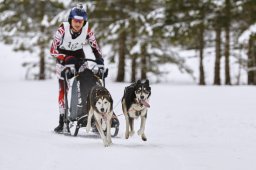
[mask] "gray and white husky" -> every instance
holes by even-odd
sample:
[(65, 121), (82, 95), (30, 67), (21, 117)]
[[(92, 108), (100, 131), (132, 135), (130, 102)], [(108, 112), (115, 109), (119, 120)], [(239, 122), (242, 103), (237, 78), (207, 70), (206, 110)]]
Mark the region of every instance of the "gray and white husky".
[(92, 116), (94, 116), (96, 127), (103, 141), (104, 145), (104, 146), (108, 146), (113, 143), (112, 142), (110, 129), (111, 131), (111, 120), (113, 113), (113, 101), (111, 96), (108, 90), (104, 87), (96, 85), (91, 90), (88, 96), (87, 103), (87, 107), (89, 110), (88, 115), (88, 119), (86, 129), (87, 133), (89, 132), (91, 128), (91, 124)]

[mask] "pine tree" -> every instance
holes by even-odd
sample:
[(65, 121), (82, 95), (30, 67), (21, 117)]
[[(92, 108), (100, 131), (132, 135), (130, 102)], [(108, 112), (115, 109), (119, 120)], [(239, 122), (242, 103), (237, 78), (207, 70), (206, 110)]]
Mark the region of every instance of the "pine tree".
[[(147, 78), (147, 74), (150, 73), (160, 75), (164, 73), (160, 71), (161, 64), (166, 64), (166, 62), (174, 63), (180, 66), (178, 67), (189, 72), (191, 71), (184, 65), (184, 61), (177, 56), (171, 53), (167, 45), (168, 40), (166, 40), (164, 28), (164, 20), (165, 16), (164, 9), (165, 4), (163, 0), (157, 2), (146, 0), (131, 1), (115, 0), (111, 0), (109, 1), (96, 1), (93, 13), (96, 19), (98, 32), (100, 32), (100, 39), (102, 44), (111, 46), (111, 51), (107, 57), (110, 58), (112, 62), (118, 61), (117, 81), (124, 81), (125, 78), (124, 69), (131, 70), (131, 81), (133, 82), (137, 79), (143, 79)], [(127, 67), (129, 61), (131, 65), (130, 69)], [(124, 39), (124, 44), (119, 40)], [(125, 30), (125, 36), (123, 35)]]
[[(256, 17), (255, 13), (256, 9), (256, 1), (252, 0), (241, 0), (237, 2), (236, 1), (236, 6), (237, 12), (234, 18), (234, 22), (239, 23), (239, 27), (236, 27), (236, 33), (237, 31), (239, 36), (241, 34), (248, 29), (253, 25), (255, 25), (256, 21)], [(245, 50), (246, 49), (248, 57), (246, 61), (244, 61), (248, 63), (244, 64), (244, 62), (240, 62), (243, 68), (247, 70), (247, 81), (249, 85), (256, 85), (256, 61), (255, 57), (256, 55), (256, 36), (255, 32), (251, 32), (251, 34), (249, 35), (247, 44), (244, 45)]]
[(216, 36), (215, 41), (215, 59), (214, 76), (214, 85), (221, 85), (220, 69), (221, 53), (221, 27), (218, 23), (219, 23), (219, 19), (217, 19), (215, 29)]
[(215, 32), (215, 54), (214, 73), (214, 77), (213, 84), (216, 85), (221, 85), (221, 77), (220, 72), (221, 68), (222, 46), (222, 32), (225, 22), (225, 18), (224, 20), (222, 9), (224, 5), (218, 2), (216, 3), (218, 4), (214, 4), (213, 17), (210, 23), (211, 25), (212, 30)]
[(224, 24), (225, 32), (225, 84), (227, 85), (231, 85), (230, 70), (230, 39), (230, 34), (231, 20), (231, 5), (231, 0), (225, 0), (225, 5), (224, 9), (225, 13), (225, 26)]
[(1, 15), (5, 15), (7, 17), (1, 18), (0, 24), (1, 28), (1, 32), (0, 37), (5, 43), (14, 44), (16, 50), (20, 50), (27, 51), (31, 52), (33, 56), (39, 56), (39, 61), (34, 63), (28, 62), (23, 65), (29, 68), (34, 67), (39, 67), (39, 72), (34, 75), (34, 78), (42, 80), (47, 78), (47, 72), (51, 68), (49, 64), (50, 61), (46, 61), (47, 50), (49, 52), (49, 45), (53, 35), (53, 28), (55, 28), (58, 21), (57, 19), (54, 19), (59, 12), (59, 11), (64, 9), (63, 4), (53, 0), (47, 1), (43, 0), (39, 1), (33, 0), (25, 0), (21, 1), (15, 0), (6, 0), (1, 3), (0, 9)]
[(213, 9), (213, 3), (209, 0), (204, 1), (200, 0), (185, 1), (177, 0), (168, 0), (167, 3), (167, 12), (166, 23), (171, 28), (172, 34), (171, 38), (172, 42), (182, 45), (186, 48), (199, 50), (199, 85), (205, 85), (205, 78), (203, 61), (204, 57), (204, 49), (207, 44), (206, 39), (210, 24), (209, 23), (210, 21), (209, 14), (211, 14)]

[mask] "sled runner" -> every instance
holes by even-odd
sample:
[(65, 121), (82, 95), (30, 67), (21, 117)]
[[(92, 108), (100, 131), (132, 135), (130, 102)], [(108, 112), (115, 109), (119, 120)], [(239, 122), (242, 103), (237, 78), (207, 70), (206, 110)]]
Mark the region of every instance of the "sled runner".
[[(90, 91), (95, 85), (105, 86), (104, 74), (107, 74), (107, 70), (102, 66), (95, 65), (96, 61), (91, 59), (85, 59), (83, 66), (87, 66), (81, 71), (81, 67), (78, 73), (74, 75), (70, 68), (64, 69), (64, 84), (65, 88), (69, 87), (68, 86), (68, 79), (74, 76), (71, 91), (71, 97), (68, 97), (68, 94), (66, 94), (66, 89), (65, 90), (65, 109), (64, 128), (63, 132), (69, 133), (74, 136), (77, 136), (80, 129), (87, 126), (88, 113), (87, 98)], [(119, 128), (119, 121), (114, 113), (111, 120), (111, 136), (114, 137), (118, 134)], [(92, 119), (92, 124), (93, 132), (97, 132), (95, 125), (94, 119)], [(87, 61), (93, 62), (92, 68), (89, 68)], [(70, 105), (68, 104), (70, 100)]]

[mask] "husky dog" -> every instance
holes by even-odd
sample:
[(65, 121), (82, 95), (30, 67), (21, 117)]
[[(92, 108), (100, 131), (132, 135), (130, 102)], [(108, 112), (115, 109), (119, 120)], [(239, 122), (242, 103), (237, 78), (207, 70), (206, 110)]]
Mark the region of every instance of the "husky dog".
[[(125, 137), (127, 139), (134, 134), (134, 119), (140, 117), (141, 121), (140, 128), (137, 133), (141, 136), (142, 140), (145, 141), (147, 140), (146, 136), (144, 132), (145, 130), (145, 126), (147, 115), (147, 111), (150, 106), (148, 103), (148, 100), (151, 94), (151, 88), (149, 84), (149, 80), (146, 80), (143, 84), (139, 79), (138, 81), (125, 88), (124, 93), (122, 100), (122, 107), (126, 122), (126, 126)], [(130, 127), (130, 132), (129, 130)]]
[(87, 103), (87, 107), (89, 111), (88, 114), (88, 119), (86, 129), (87, 133), (89, 132), (91, 128), (91, 124), (92, 116), (94, 116), (96, 127), (103, 141), (104, 145), (104, 146), (108, 146), (112, 144), (110, 128), (111, 128), (111, 120), (113, 113), (113, 101), (111, 96), (108, 90), (104, 87), (97, 85), (91, 89), (91, 90), (88, 96)]

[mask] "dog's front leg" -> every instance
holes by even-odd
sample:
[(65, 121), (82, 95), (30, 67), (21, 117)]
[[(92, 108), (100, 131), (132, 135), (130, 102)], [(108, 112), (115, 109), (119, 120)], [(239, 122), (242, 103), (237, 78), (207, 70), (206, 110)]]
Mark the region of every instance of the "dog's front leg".
[(88, 134), (91, 128), (91, 121), (93, 114), (93, 110), (91, 107), (88, 114), (87, 126), (86, 127), (86, 131)]
[(132, 136), (133, 136), (135, 132), (134, 129), (134, 118), (129, 117), (130, 133), (129, 131), (129, 135)]
[(128, 115), (125, 115), (126, 125), (125, 135), (125, 139), (128, 139), (129, 137), (129, 119)]
[(143, 141), (146, 141), (147, 139), (144, 132), (145, 130), (146, 116), (141, 116), (141, 122), (140, 129), (138, 131), (138, 135), (140, 135)]
[(105, 147), (109, 146), (108, 141), (107, 143), (107, 139), (102, 128), (101, 123), (101, 117), (97, 115), (97, 117), (95, 114), (96, 123), (95, 121), (96, 125), (96, 126), (101, 137), (103, 141)]
[(107, 140), (109, 145), (112, 144), (111, 135), (111, 120), (113, 113), (114, 112), (111, 112), (107, 119)]
[(125, 117), (126, 125), (125, 135), (125, 139), (128, 139), (129, 137), (129, 119), (127, 110), (125, 102), (125, 100), (122, 100), (122, 109)]

